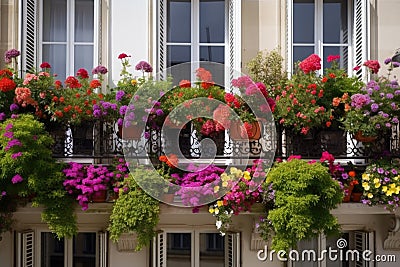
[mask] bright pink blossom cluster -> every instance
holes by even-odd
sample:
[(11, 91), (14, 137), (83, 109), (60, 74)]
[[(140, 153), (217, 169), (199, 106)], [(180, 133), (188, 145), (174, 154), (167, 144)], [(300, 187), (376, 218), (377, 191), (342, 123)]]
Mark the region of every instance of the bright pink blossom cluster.
[(311, 55), (302, 61), (299, 65), (300, 69), (306, 74), (316, 71), (321, 69), (321, 59), (318, 55), (314, 54), (311, 54)]
[(363, 65), (369, 68), (373, 74), (377, 74), (379, 72), (380, 66), (379, 62), (376, 60), (367, 60)]

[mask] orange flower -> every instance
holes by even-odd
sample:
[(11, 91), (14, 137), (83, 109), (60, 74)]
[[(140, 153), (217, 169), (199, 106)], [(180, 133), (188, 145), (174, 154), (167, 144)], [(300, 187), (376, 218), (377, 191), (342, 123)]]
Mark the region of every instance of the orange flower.
[(354, 171), (349, 171), (348, 174), (349, 176), (354, 178), (355, 176), (356, 178), (356, 172)]
[(342, 100), (338, 97), (335, 97), (333, 100), (332, 105), (336, 107), (339, 106), (339, 105), (341, 101)]

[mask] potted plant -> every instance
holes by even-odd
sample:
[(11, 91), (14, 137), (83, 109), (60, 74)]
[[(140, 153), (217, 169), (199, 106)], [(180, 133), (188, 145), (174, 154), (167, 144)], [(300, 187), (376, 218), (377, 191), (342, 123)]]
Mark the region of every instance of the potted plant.
[(267, 232), (261, 233), (264, 237), (269, 236), (269, 231), (273, 231), (272, 246), (276, 251), (281, 250), (287, 251), (291, 248), (295, 248), (298, 241), (316, 236), (321, 232), (328, 234), (338, 232), (339, 226), (337, 219), (329, 212), (342, 202), (343, 195), (338, 182), (333, 180), (327, 167), (318, 162), (309, 162), (302, 160), (297, 157), (291, 157), (285, 162), (278, 162), (272, 167), (267, 176), (267, 182), (272, 184), (272, 188), (275, 196), (274, 208), (268, 212), (267, 216), (261, 223), (260, 229)]
[(370, 206), (377, 205), (384, 205), (384, 207), (390, 211), (394, 211), (399, 205), (400, 185), (400, 175), (399, 177), (400, 170), (398, 162), (394, 160), (381, 159), (371, 164), (367, 167), (365, 171), (362, 175), (362, 186), (364, 191), (363, 196), (362, 202)]
[[(0, 206), (6, 209), (2, 211), (1, 219), (6, 221), (3, 227), (9, 228), (10, 224), (11, 214), (19, 206), (31, 201), (33, 206), (44, 205), (44, 210), (42, 216), (43, 220), (47, 222), (50, 230), (56, 234), (59, 238), (64, 237), (70, 237), (75, 234), (77, 230), (74, 212), (74, 203), (72, 198), (68, 196), (63, 188), (62, 183), (64, 177), (61, 171), (61, 165), (52, 158), (51, 147), (54, 141), (45, 130), (44, 125), (38, 121), (30, 114), (21, 114), (5, 121), (0, 126), (0, 191), (2, 196), (0, 200)], [(32, 168), (32, 166), (41, 166), (37, 168)], [(1, 226), (0, 233), (4, 230)]]
[[(355, 94), (351, 96), (349, 109), (346, 113), (343, 122), (344, 128), (358, 140), (365, 143), (373, 142), (379, 137), (388, 135), (391, 131), (392, 127), (397, 126), (399, 122), (400, 108), (398, 104), (400, 100), (400, 92), (398, 82), (390, 78), (390, 70), (388, 76), (375, 76), (363, 87)], [(375, 74), (379, 69), (379, 63), (376, 61), (367, 61), (364, 65), (370, 68)]]
[(159, 219), (159, 202), (155, 199), (147, 194), (136, 182), (135, 179), (143, 177), (143, 175), (147, 175), (147, 173), (144, 169), (136, 168), (131, 173), (131, 175), (122, 182), (122, 187), (120, 190), (119, 197), (114, 203), (112, 212), (110, 216), (110, 222), (107, 230), (110, 232), (110, 238), (116, 242), (123, 233), (136, 233), (138, 242), (135, 250), (139, 250), (143, 247), (149, 245), (152, 239), (155, 235), (155, 227), (157, 226)]

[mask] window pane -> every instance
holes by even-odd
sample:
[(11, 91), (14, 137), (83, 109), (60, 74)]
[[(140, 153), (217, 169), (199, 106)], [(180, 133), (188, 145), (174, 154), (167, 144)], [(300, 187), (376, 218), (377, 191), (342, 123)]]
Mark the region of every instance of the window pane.
[(297, 61), (301, 61), (310, 55), (314, 53), (314, 46), (294, 46), (293, 49), (293, 65), (296, 66)]
[(323, 39), (324, 43), (331, 43), (348, 44), (348, 20), (347, 13), (348, 9), (347, 4), (348, 0), (324, 0), (323, 11)]
[(225, 0), (200, 0), (200, 43), (225, 43)]
[(167, 266), (191, 267), (191, 233), (167, 233)]
[(64, 265), (64, 239), (58, 239), (54, 234), (46, 232), (42, 232), (44, 233), (41, 233), (41, 267), (63, 267)]
[(83, 68), (90, 72), (90, 70), (94, 67), (93, 64), (93, 46), (91, 45), (75, 45), (75, 52), (74, 63), (75, 61), (74, 73), (76, 73), (78, 69)]
[(96, 267), (96, 233), (78, 233), (73, 240), (73, 267)]
[(67, 38), (67, 0), (43, 0), (43, 42), (65, 42)]
[(181, 65), (173, 68), (169, 70), (168, 75), (171, 75), (173, 78), (173, 84), (178, 84), (180, 80), (191, 80), (191, 64), (187, 62), (191, 62), (191, 50), (190, 46), (167, 46), (167, 67), (171, 67), (183, 63), (188, 63), (188, 64)]
[(43, 45), (43, 62), (49, 62), (51, 65), (53, 74), (57, 74), (59, 76), (56, 78), (63, 82), (65, 80), (66, 74), (66, 45)]
[(339, 67), (344, 69), (347, 70), (348, 64), (348, 47), (341, 47), (337, 46), (333, 47), (332, 46), (326, 47), (325, 45), (324, 49), (323, 64), (323, 69), (330, 68), (332, 64), (327, 62), (327, 57), (330, 55), (338, 55), (340, 56), (339, 65), (340, 63)]
[(204, 61), (217, 62), (223, 64), (224, 62), (224, 49), (226, 49), (222, 46), (201, 46), (200, 49), (200, 61)]
[(76, 0), (75, 3), (75, 42), (93, 42), (94, 38), (94, 0)]
[(216, 267), (225, 267), (225, 254), (224, 241), (224, 237), (217, 233), (200, 233), (200, 243), (199, 247), (200, 253), (200, 267), (207, 267), (211, 266)]
[(191, 43), (191, 0), (167, 0), (167, 42), (178, 42)]
[(293, 3), (293, 43), (314, 43), (314, 17), (315, 7), (314, 0), (294, 0)]
[[(305, 255), (303, 258), (302, 253), (299, 253), (299, 261), (294, 261), (293, 263), (293, 267), (316, 267), (318, 266), (318, 262), (316, 259), (318, 259), (319, 255), (318, 254), (318, 239), (314, 238), (310, 240), (303, 240), (299, 242), (298, 241), (297, 251), (301, 252), (306, 250), (310, 251), (310, 254), (303, 254)], [(307, 259), (310, 256), (312, 260), (315, 257), (315, 261)], [(316, 252), (313, 255), (312, 252)]]

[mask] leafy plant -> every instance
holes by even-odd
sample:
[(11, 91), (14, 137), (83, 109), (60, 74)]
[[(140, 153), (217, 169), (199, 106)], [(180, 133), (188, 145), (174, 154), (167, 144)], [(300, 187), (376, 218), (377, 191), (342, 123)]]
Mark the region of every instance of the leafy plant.
[[(74, 204), (72, 199), (67, 196), (62, 184), (64, 177), (61, 171), (61, 165), (57, 163), (52, 157), (51, 147), (53, 140), (44, 129), (44, 125), (38, 121), (31, 115), (19, 115), (0, 124), (0, 191), (4, 196), (0, 199), (1, 207), (4, 201), (10, 207), (9, 211), (14, 211), (15, 207), (27, 202), (19, 201), (22, 199), (32, 200), (32, 206), (44, 205), (44, 211), (42, 215), (43, 220), (47, 222), (51, 231), (55, 233), (60, 237), (69, 237), (76, 233), (77, 229), (74, 214)], [(11, 198), (11, 202), (7, 203)]]
[(267, 178), (267, 182), (272, 184), (272, 188), (275, 192), (275, 198), (274, 209), (270, 210), (267, 217), (262, 223), (263, 236), (268, 236), (268, 229), (274, 232), (272, 243), (273, 249), (286, 251), (290, 248), (295, 248), (298, 241), (316, 236), (321, 232), (328, 234), (336, 233), (339, 229), (339, 225), (336, 218), (329, 211), (335, 208), (342, 201), (343, 195), (338, 183), (334, 181), (329, 173), (328, 168), (317, 162), (311, 163), (295, 158), (285, 162), (277, 163), (269, 172)]
[(150, 243), (155, 234), (155, 228), (159, 220), (159, 202), (144, 192), (138, 185), (135, 180), (138, 176), (143, 174), (143, 172), (135, 169), (130, 176), (123, 181), (123, 187), (127, 189), (121, 189), (119, 193), (119, 197), (114, 204), (112, 212), (110, 216), (110, 223), (108, 229), (110, 233), (110, 237), (113, 241), (117, 241), (121, 234), (131, 232), (135, 232), (137, 235), (138, 242), (135, 250), (139, 250)]

